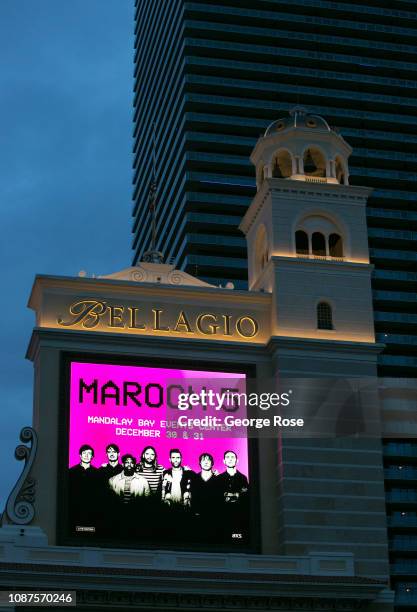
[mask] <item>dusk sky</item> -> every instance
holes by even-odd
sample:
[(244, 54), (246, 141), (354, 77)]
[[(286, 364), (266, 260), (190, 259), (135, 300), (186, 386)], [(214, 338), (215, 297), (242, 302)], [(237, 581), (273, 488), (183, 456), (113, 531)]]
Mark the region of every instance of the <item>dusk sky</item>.
[(131, 263), (132, 117), (134, 0), (0, 0), (0, 158), (1, 254), (3, 279), (1, 297), (1, 398), (0, 437), (2, 456), (0, 475), (0, 513), (23, 464), (14, 460), (14, 450), (19, 441), (20, 428), (32, 422), (33, 369), (25, 354), (34, 322), (34, 314), (26, 306), (35, 274), (45, 274), (77, 276), (81, 269), (90, 274), (107, 274), (127, 266)]

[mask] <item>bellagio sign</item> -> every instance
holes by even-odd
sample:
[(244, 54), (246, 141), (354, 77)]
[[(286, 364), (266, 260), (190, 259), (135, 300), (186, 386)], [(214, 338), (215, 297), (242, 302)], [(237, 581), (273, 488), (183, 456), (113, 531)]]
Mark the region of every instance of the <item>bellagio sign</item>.
[(209, 312), (180, 309), (167, 309), (154, 305), (147, 305), (143, 307), (121, 304), (110, 304), (106, 301), (94, 299), (82, 299), (74, 302), (69, 306), (67, 314), (58, 316), (57, 321), (58, 327), (92, 329), (114, 331), (121, 330), (160, 333), (180, 335), (217, 336), (231, 337), (236, 336), (245, 339), (255, 339), (259, 332), (259, 323), (253, 316), (246, 314), (232, 314), (224, 312)]

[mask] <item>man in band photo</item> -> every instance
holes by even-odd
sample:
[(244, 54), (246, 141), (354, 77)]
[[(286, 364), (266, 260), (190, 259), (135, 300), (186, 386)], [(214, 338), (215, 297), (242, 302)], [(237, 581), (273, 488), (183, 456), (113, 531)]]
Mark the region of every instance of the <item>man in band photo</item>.
[(77, 465), (70, 467), (70, 472), (73, 474), (86, 474), (88, 469), (92, 471), (87, 473), (91, 474), (97, 469), (92, 464), (92, 460), (94, 457), (94, 450), (89, 444), (85, 444), (80, 447), (79, 452), (80, 461)]
[(97, 503), (98, 477), (97, 479), (98, 470), (91, 464), (94, 457), (94, 449), (89, 444), (85, 444), (80, 447), (79, 452), (80, 462), (69, 469), (70, 520), (72, 524), (72, 528), (89, 527), (95, 527), (97, 515)]
[(202, 453), (199, 458), (199, 463), (201, 470), (193, 479), (192, 488), (192, 505), (193, 513), (198, 516), (213, 515), (216, 505), (218, 508), (218, 496), (217, 473), (214, 469), (214, 457), (209, 453)]
[(136, 472), (136, 460), (134, 456), (130, 454), (125, 454), (122, 458), (123, 469), (120, 473), (110, 478), (109, 483), (111, 489), (119, 498), (122, 503), (126, 505), (133, 501), (137, 498), (142, 496), (146, 497), (150, 495), (150, 489), (147, 480), (142, 476)]
[(199, 460), (201, 471), (194, 476), (192, 484), (192, 511), (194, 519), (194, 537), (196, 541), (208, 539), (214, 543), (218, 539), (218, 523), (222, 521), (220, 513), (220, 499), (218, 482), (218, 473), (214, 469), (214, 458), (210, 453), (206, 452), (200, 455)]
[(162, 480), (165, 469), (163, 465), (158, 464), (157, 454), (155, 448), (152, 446), (147, 446), (143, 449), (139, 463), (136, 466), (136, 472), (147, 480), (150, 490), (152, 496), (158, 496), (160, 499), (162, 492)]
[(249, 503), (249, 498), (248, 494), (249, 486), (246, 476), (237, 470), (238, 458), (236, 453), (232, 450), (227, 450), (224, 454), (224, 463), (226, 470), (217, 477), (217, 482), (219, 487), (221, 515), (223, 516), (223, 530), (224, 536), (229, 542), (231, 538), (236, 538), (241, 541), (244, 541), (247, 535), (248, 525)]
[(112, 536), (115, 538), (119, 537), (129, 539), (140, 537), (146, 532), (146, 521), (143, 520), (144, 515), (149, 515), (147, 504), (150, 494), (150, 489), (147, 480), (136, 472), (136, 460), (134, 456), (130, 454), (126, 454), (122, 456), (123, 471), (109, 479), (109, 487), (112, 496), (106, 509), (109, 517), (111, 515), (112, 527)]
[(162, 484), (162, 500), (167, 506), (176, 507), (190, 508), (191, 504), (192, 488), (192, 480), (195, 473), (190, 470), (182, 466), (182, 455), (179, 449), (170, 449), (170, 458), (171, 468), (164, 470)]
[(112, 443), (107, 445), (106, 449), (106, 453), (108, 461), (107, 463), (103, 463), (99, 469), (99, 476), (107, 483), (114, 476), (120, 473), (123, 469), (123, 465), (119, 462), (120, 452), (118, 445)]

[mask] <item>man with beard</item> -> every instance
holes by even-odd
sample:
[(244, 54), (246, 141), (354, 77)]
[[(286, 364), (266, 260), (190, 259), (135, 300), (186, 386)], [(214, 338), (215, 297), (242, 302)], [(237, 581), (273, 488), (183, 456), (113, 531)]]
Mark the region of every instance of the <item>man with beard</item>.
[(91, 465), (94, 457), (94, 450), (89, 444), (84, 444), (79, 448), (80, 463), (70, 468), (69, 473), (69, 489), (70, 511), (70, 519), (73, 531), (80, 532), (86, 527), (95, 528), (97, 516), (97, 497), (96, 499), (98, 481), (97, 477), (98, 469)]
[(223, 535), (226, 543), (234, 539), (238, 542), (243, 543), (247, 540), (248, 532), (249, 506), (248, 486), (248, 481), (245, 475), (238, 471), (236, 467), (238, 460), (237, 454), (233, 450), (229, 450), (224, 453), (224, 463), (226, 470), (216, 478), (219, 486), (220, 502), (220, 515), (222, 518), (222, 527)]
[(164, 471), (164, 467), (158, 463), (156, 449), (152, 446), (146, 446), (142, 452), (140, 461), (136, 467), (136, 471), (147, 480), (150, 490), (152, 496), (155, 495), (161, 496), (162, 484), (162, 480)]
[(109, 483), (110, 487), (124, 505), (128, 505), (132, 501), (140, 497), (150, 495), (150, 489), (147, 480), (136, 472), (136, 459), (131, 454), (127, 454), (122, 457), (123, 470), (111, 478), (110, 477)]
[(120, 533), (113, 533), (114, 536), (118, 536), (122, 538), (129, 538), (141, 536), (141, 531), (146, 529), (145, 521), (137, 519), (144, 513), (146, 502), (150, 494), (150, 490), (147, 480), (136, 472), (136, 459), (130, 454), (126, 454), (122, 457), (123, 471), (112, 477), (109, 481), (110, 490), (113, 492), (113, 498), (109, 508), (112, 517), (117, 516), (117, 528)]

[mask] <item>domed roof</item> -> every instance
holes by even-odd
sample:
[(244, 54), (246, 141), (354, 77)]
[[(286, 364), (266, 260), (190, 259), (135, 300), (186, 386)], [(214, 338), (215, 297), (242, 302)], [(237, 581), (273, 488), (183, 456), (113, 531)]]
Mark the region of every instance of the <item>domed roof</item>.
[(320, 116), (308, 113), (307, 110), (302, 107), (295, 107), (289, 111), (289, 116), (281, 118), (271, 123), (267, 128), (265, 132), (265, 136), (273, 135), (278, 132), (282, 132), (291, 128), (299, 128), (326, 131), (331, 131), (330, 127), (324, 118)]

